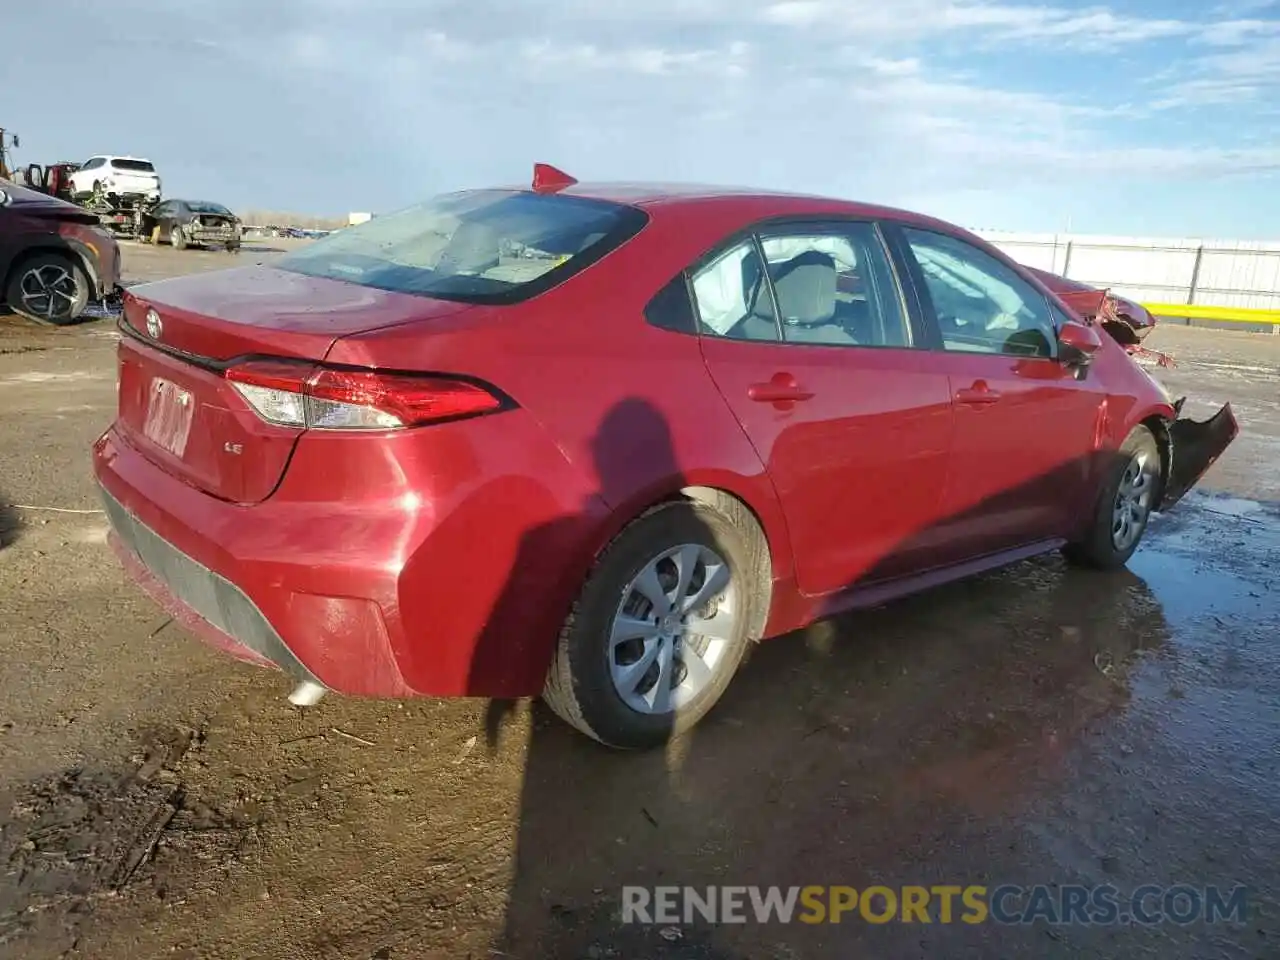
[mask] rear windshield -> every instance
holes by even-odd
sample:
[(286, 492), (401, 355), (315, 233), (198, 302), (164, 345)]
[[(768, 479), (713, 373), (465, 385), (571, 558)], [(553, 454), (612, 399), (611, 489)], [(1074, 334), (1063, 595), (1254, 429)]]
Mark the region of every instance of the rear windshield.
[(274, 262), (281, 269), (393, 291), (474, 303), (511, 303), (542, 293), (598, 259), (638, 232), (648, 219), (640, 209), (609, 202), (569, 196), (486, 190), (451, 194), (338, 231)]
[(191, 212), (198, 214), (205, 214), (225, 216), (232, 216), (231, 211), (224, 206), (214, 203), (202, 201), (189, 201), (186, 205)]
[(143, 172), (154, 172), (154, 167), (152, 163), (145, 160), (123, 159), (117, 158), (109, 162), (114, 169)]

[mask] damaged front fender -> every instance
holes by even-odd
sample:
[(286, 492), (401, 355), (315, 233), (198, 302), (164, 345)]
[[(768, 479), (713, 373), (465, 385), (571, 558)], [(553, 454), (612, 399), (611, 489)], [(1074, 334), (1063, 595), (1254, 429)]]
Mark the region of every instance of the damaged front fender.
[[(1170, 462), (1159, 510), (1167, 510), (1179, 502), (1199, 481), (1239, 433), (1239, 424), (1228, 402), (1209, 420), (1201, 421), (1180, 417), (1169, 426)], [(1183, 402), (1179, 400), (1175, 407), (1180, 412)]]

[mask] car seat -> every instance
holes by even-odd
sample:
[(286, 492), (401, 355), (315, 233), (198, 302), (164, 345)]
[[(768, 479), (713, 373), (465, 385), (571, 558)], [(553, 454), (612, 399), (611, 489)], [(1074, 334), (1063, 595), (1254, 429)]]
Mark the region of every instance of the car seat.
[(854, 338), (835, 319), (837, 308), (837, 270), (833, 256), (812, 249), (800, 254), (781, 264), (772, 271), (773, 283), (782, 317), (784, 337), (787, 341), (832, 344), (856, 344)]

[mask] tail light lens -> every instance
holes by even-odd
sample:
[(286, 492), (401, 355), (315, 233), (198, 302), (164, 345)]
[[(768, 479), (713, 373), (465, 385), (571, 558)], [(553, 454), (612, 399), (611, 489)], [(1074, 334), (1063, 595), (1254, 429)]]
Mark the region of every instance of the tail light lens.
[(504, 408), (503, 398), (479, 385), (450, 377), (391, 374), (365, 369), (340, 369), (287, 361), (262, 360), (241, 363), (226, 370), (224, 376), (262, 419), (276, 424), (307, 429), (344, 430), (385, 430), (406, 428), (495, 412)]

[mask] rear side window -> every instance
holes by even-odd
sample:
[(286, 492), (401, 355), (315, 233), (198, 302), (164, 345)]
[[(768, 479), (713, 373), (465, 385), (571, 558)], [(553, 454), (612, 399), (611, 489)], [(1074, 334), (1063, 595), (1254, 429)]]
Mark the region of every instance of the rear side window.
[(392, 291), (465, 302), (498, 304), (518, 302), (554, 287), (635, 235), (647, 221), (647, 215), (637, 208), (595, 199), (514, 191), (485, 190), (450, 194), (337, 232), (275, 262), (275, 266), (293, 272)]
[(760, 342), (857, 347), (910, 347), (912, 340), (890, 262), (871, 222), (810, 223), (799, 227), (772, 227), (755, 239), (743, 240), (716, 256), (693, 274), (692, 283), (702, 335)]
[(205, 214), (223, 216), (232, 216), (231, 210), (219, 204), (202, 201), (191, 201), (186, 204), (187, 209), (196, 214)]
[(116, 169), (120, 170), (138, 172), (154, 172), (154, 167), (151, 162), (143, 160), (127, 159), (118, 158), (111, 161), (111, 166)]

